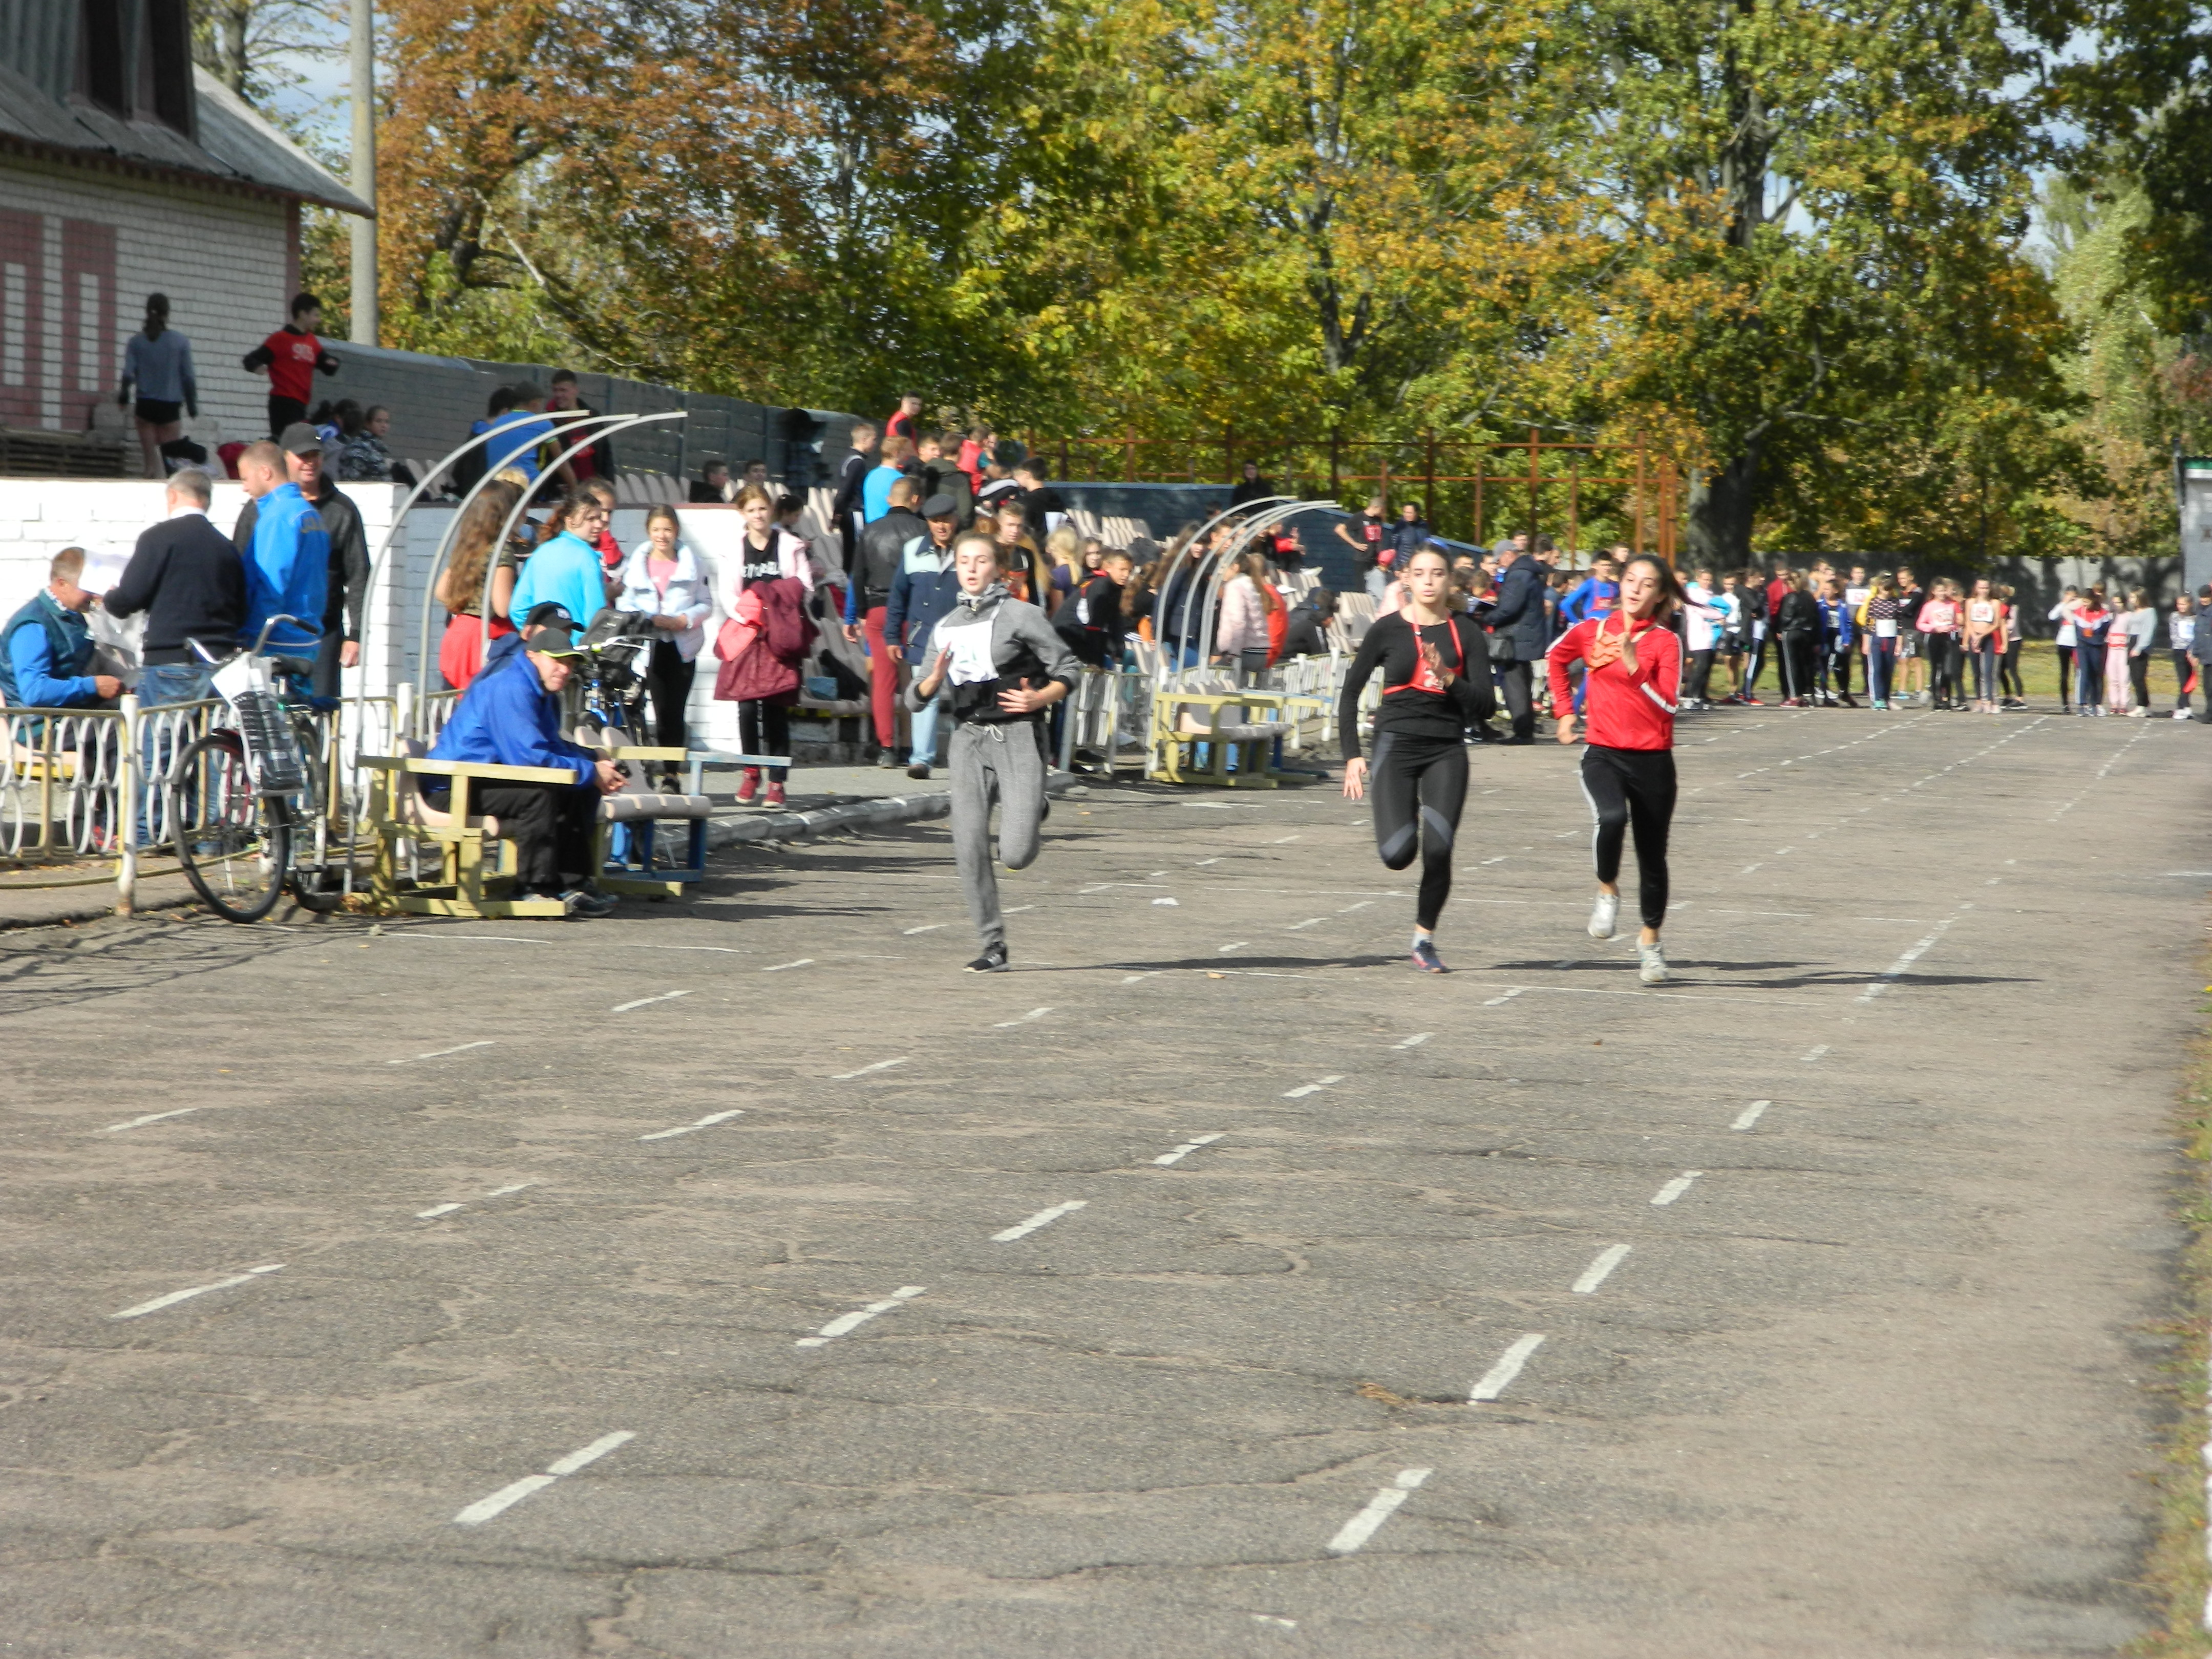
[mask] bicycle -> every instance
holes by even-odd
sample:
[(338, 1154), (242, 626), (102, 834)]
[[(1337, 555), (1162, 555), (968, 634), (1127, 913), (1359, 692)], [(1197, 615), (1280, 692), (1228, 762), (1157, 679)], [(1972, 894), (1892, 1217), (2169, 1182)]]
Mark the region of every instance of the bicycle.
[(177, 857), (191, 886), (211, 909), (227, 921), (249, 924), (269, 915), (288, 886), (302, 908), (320, 914), (334, 912), (343, 902), (350, 859), (332, 860), (332, 810), (314, 716), (338, 705), (304, 690), (313, 665), (299, 659), (265, 656), (269, 632), (280, 622), (310, 627), (295, 617), (269, 617), (253, 647), (219, 660), (194, 641), (193, 650), (216, 669), (211, 689), (231, 709), (235, 726), (209, 731), (179, 753), (168, 789)]

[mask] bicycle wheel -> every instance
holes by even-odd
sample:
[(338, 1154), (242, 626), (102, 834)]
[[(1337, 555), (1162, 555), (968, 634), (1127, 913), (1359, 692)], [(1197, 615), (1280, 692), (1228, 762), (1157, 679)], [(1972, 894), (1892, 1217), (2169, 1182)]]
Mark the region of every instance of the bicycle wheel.
[(312, 721), (295, 718), (295, 726), (307, 787), (301, 797), (301, 809), (290, 825), (292, 859), (288, 883), (296, 902), (304, 908), (317, 914), (331, 914), (342, 908), (344, 900), (345, 847), (330, 819), (326, 779)]
[(171, 787), (170, 807), (178, 859), (193, 889), (219, 916), (243, 924), (268, 915), (283, 893), (290, 848), (290, 812), (282, 798), (257, 796), (241, 740), (235, 732), (222, 731), (204, 735), (188, 746), (179, 759)]

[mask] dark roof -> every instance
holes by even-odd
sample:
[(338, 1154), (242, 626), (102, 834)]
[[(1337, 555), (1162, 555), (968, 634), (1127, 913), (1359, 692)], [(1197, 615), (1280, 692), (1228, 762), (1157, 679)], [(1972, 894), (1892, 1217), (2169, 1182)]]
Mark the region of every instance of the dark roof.
[(0, 64), (0, 143), (43, 153), (105, 157), (161, 173), (219, 180), (271, 195), (303, 200), (364, 216), (374, 212), (321, 165), (205, 70), (194, 66), (197, 142), (157, 122), (126, 120), (85, 102), (50, 98), (25, 76)]

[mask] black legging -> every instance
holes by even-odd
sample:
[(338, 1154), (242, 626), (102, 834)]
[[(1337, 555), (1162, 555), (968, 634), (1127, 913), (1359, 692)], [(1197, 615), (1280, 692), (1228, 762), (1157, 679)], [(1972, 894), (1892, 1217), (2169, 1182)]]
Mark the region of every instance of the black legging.
[(1702, 702), (1709, 699), (1711, 677), (1717, 653), (1712, 649), (1690, 652), (1689, 696), (1692, 701)]
[(2150, 655), (2148, 650), (2130, 653), (2129, 665), (2131, 687), (2136, 706), (2148, 711), (2151, 705), (2148, 681)]
[(1813, 696), (1817, 641), (1810, 634), (1786, 634), (1780, 644), (1780, 661), (1784, 697), (1802, 702)]
[(1596, 822), (1594, 847), (1596, 878), (1602, 884), (1617, 884), (1626, 833), (1632, 832), (1639, 870), (1639, 908), (1643, 926), (1656, 930), (1662, 925), (1668, 900), (1668, 842), (1678, 787), (1672, 750), (1629, 750), (1589, 745), (1584, 748), (1580, 775)]
[(1370, 769), (1369, 785), (1377, 849), (1382, 863), (1392, 871), (1407, 869), (1419, 852), (1423, 862), (1417, 908), (1417, 925), (1424, 930), (1433, 930), (1449, 896), (1452, 877), (1452, 854), (1468, 782), (1467, 751), (1462, 740), (1413, 738), (1387, 732), (1377, 735)]
[(1931, 632), (1926, 635), (1930, 667), (1931, 699), (1938, 705), (1959, 700), (1963, 694), (1960, 682), (1960, 647), (1957, 635), (1946, 632)]
[(653, 643), (646, 683), (653, 708), (654, 743), (659, 746), (680, 748), (687, 745), (686, 707), (696, 674), (696, 662), (685, 661), (674, 641), (663, 639)]
[[(739, 702), (740, 746), (745, 754), (789, 757), (789, 705), (784, 702), (762, 700)], [(783, 782), (787, 776), (787, 768), (768, 768), (768, 779), (773, 782)]]
[(2019, 666), (2022, 642), (2018, 637), (2008, 640), (2000, 662), (1999, 677), (2002, 694), (2015, 699), (2025, 699), (2025, 690)]

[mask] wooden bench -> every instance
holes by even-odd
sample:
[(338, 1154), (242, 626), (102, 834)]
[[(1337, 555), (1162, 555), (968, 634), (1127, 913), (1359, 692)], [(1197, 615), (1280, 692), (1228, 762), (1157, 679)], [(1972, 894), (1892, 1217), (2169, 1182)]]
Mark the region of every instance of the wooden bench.
[[(369, 788), (369, 820), (375, 843), (370, 893), (379, 908), (421, 915), (470, 917), (562, 917), (565, 906), (556, 897), (512, 894), (516, 872), (512, 842), (504, 837), (497, 817), (470, 811), (470, 790), (478, 783), (518, 782), (574, 784), (577, 775), (566, 769), (514, 766), (430, 759), (411, 753), (393, 757), (361, 756), (358, 763), (376, 775)], [(399, 889), (398, 847), (402, 841), (437, 846), (441, 866), (437, 881)], [(447, 778), (452, 785), (448, 805), (441, 809), (422, 796), (420, 779)]]
[[(1221, 787), (1272, 788), (1279, 786), (1272, 754), (1276, 743), (1290, 732), (1289, 720), (1299, 708), (1326, 708), (1325, 699), (1261, 691), (1160, 690), (1154, 693), (1152, 742), (1154, 763), (1147, 776), (1152, 781), (1176, 784), (1207, 784)], [(1271, 720), (1231, 717), (1232, 708), (1246, 715), (1252, 710), (1273, 711), (1279, 717)], [(1197, 748), (1208, 745), (1206, 766), (1197, 764)]]
[[(664, 899), (681, 896), (686, 885), (706, 877), (707, 825), (712, 811), (712, 799), (701, 790), (701, 774), (707, 751), (675, 747), (622, 745), (607, 750), (613, 760), (633, 763), (633, 775), (624, 789), (602, 798), (594, 864), (599, 887), (610, 894)], [(654, 865), (656, 826), (663, 822), (688, 822), (690, 826), (684, 865), (657, 869)], [(643, 787), (649, 763), (666, 764), (688, 763), (685, 793), (655, 792)], [(788, 761), (748, 761), (744, 763), (788, 764)]]

